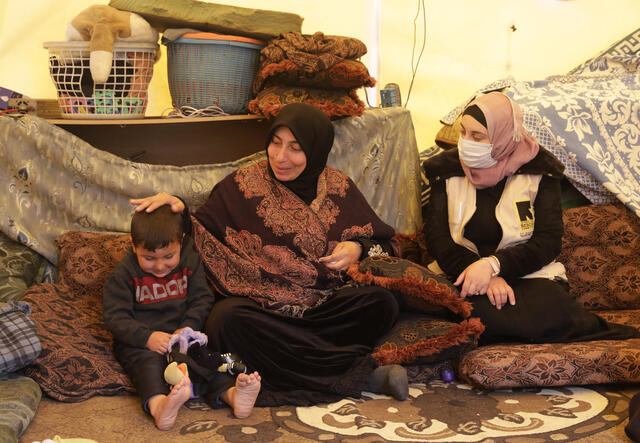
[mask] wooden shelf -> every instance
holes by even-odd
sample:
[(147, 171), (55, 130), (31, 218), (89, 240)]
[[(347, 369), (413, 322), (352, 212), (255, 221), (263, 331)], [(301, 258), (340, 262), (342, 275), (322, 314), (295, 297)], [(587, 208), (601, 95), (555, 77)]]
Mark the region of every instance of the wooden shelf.
[(112, 125), (133, 124), (137, 125), (142, 124), (177, 124), (195, 122), (227, 121), (236, 120), (261, 120), (266, 118), (260, 115), (246, 114), (248, 115), (209, 116), (209, 117), (183, 117), (172, 118), (155, 116), (133, 119), (47, 119), (48, 122), (57, 125)]
[(49, 119), (48, 121), (72, 133), (97, 148), (136, 162), (179, 166), (223, 163), (235, 160), (265, 149), (265, 145), (270, 123), (265, 117), (254, 115), (233, 115), (229, 116), (183, 118), (148, 117), (136, 119)]

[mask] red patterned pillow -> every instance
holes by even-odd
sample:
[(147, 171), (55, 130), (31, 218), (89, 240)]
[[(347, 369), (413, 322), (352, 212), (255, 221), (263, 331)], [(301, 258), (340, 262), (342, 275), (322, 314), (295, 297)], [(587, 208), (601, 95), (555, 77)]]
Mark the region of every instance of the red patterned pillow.
[(558, 259), (566, 268), (572, 295), (589, 309), (627, 309), (640, 308), (640, 219), (626, 207), (621, 205), (589, 205), (564, 210), (564, 222), (565, 228), (562, 251)]
[(125, 257), (131, 245), (131, 239), (129, 234), (120, 234), (72, 231), (59, 236), (56, 240), (56, 245), (60, 248), (58, 267), (58, 282), (64, 284), (74, 290), (75, 293), (84, 295), (93, 291), (101, 292), (105, 282), (117, 263)]
[(330, 117), (361, 116), (364, 111), (364, 104), (358, 97), (355, 90), (341, 89), (321, 89), (304, 87), (284, 86), (275, 86), (263, 90), (249, 104), (249, 112), (256, 114), (261, 114), (270, 118), (276, 117), (281, 109), (286, 105), (292, 103), (307, 103), (317, 107)]
[(254, 82), (254, 93), (258, 93), (268, 85), (276, 85), (299, 86), (318, 88), (343, 88), (350, 89), (364, 86), (371, 87), (375, 85), (375, 79), (369, 75), (368, 70), (364, 64), (356, 60), (344, 60), (332, 66), (325, 70), (309, 72), (290, 60), (286, 59), (276, 63), (269, 63), (260, 67)]

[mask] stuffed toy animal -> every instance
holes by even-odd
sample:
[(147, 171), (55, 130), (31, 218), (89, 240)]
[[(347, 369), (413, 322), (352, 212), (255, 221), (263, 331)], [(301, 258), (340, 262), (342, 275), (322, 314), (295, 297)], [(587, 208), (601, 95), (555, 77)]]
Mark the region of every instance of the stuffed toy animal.
[[(222, 354), (207, 349), (207, 336), (186, 326), (179, 334), (173, 334), (170, 339), (167, 352), (168, 365), (165, 369), (164, 376), (166, 381), (171, 385), (177, 385), (184, 375), (188, 375), (192, 384), (192, 396), (201, 398), (213, 407), (217, 404), (218, 398), (214, 391), (210, 389), (211, 384), (216, 385), (217, 373), (227, 373), (234, 376), (240, 373), (247, 373), (248, 369), (244, 363), (240, 361), (238, 356), (230, 353)], [(187, 365), (190, 370), (187, 372)]]
[(182, 379), (184, 375), (188, 376), (188, 369), (186, 363), (182, 363), (178, 364), (176, 361), (172, 361), (165, 369), (164, 374), (164, 378), (167, 383), (171, 385), (177, 385)]
[(119, 10), (108, 5), (93, 5), (78, 14), (67, 27), (67, 41), (90, 41), (90, 72), (95, 83), (105, 83), (109, 77), (112, 65), (114, 42), (118, 41), (135, 42), (144, 42), (157, 43), (159, 33), (154, 29), (140, 16), (134, 13)]

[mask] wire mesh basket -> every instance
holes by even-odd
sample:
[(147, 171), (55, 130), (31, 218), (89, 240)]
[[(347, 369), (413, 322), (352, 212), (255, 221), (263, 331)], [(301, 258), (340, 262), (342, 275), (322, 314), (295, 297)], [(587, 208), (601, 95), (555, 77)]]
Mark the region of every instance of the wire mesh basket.
[(49, 51), (49, 71), (57, 91), (59, 105), (63, 117), (73, 119), (120, 119), (139, 118), (144, 116), (147, 104), (148, 86), (151, 79), (158, 45), (154, 43), (132, 42), (116, 42), (114, 46), (112, 65), (108, 80), (104, 83), (94, 83), (90, 70), (90, 57), (89, 42), (47, 42), (42, 45)]
[(182, 37), (172, 41), (164, 41), (167, 47), (169, 87), (174, 107), (189, 106), (200, 110), (215, 105), (228, 114), (239, 114), (247, 112), (249, 101), (253, 98), (252, 85), (259, 65), (259, 52), (265, 44), (257, 40), (240, 37), (219, 35), (208, 33), (199, 33), (198, 35), (208, 34), (215, 37), (197, 38)]

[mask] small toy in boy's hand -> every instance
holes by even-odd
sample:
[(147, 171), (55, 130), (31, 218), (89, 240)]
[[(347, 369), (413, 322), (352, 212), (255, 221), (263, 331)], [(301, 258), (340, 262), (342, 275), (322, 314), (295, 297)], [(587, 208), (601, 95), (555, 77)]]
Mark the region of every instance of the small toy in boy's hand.
[(188, 376), (188, 371), (187, 366), (184, 362), (179, 364), (174, 361), (169, 364), (165, 369), (164, 373), (164, 377), (166, 382), (171, 385), (177, 385), (182, 379), (184, 375)]
[(446, 369), (441, 372), (441, 379), (446, 383), (450, 383), (454, 381), (455, 380), (455, 376), (453, 371), (449, 369)]

